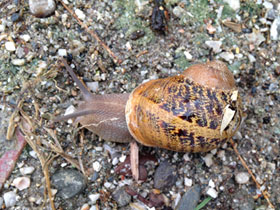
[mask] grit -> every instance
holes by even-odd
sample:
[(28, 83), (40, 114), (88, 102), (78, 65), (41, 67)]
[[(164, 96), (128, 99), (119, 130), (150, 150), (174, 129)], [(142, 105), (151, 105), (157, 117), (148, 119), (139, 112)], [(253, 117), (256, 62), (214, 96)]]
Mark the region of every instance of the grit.
[[(51, 123), (52, 116), (63, 115), (69, 107), (76, 106), (82, 98), (80, 91), (58, 61), (60, 56), (66, 56), (71, 61), (77, 75), (97, 94), (120, 93), (129, 93), (138, 85), (146, 81), (178, 74), (191, 65), (213, 59), (224, 61), (234, 75), (242, 98), (245, 117), (239, 131), (234, 138), (238, 150), (261, 185), (269, 194), (271, 203), (280, 210), (280, 89), (279, 85), (280, 69), (280, 4), (278, 0), (249, 0), (243, 1), (209, 0), (165, 0), (165, 8), (169, 16), (160, 31), (152, 30), (152, 13), (156, 2), (145, 0), (75, 0), (67, 0), (63, 1), (111, 50), (123, 62), (117, 63), (103, 46), (77, 23), (76, 19), (57, 1), (54, 13), (46, 18), (38, 18), (31, 14), (28, 1), (21, 0), (2, 0), (0, 4), (0, 89), (1, 97), (0, 156), (11, 147), (14, 143), (5, 139), (9, 118), (14, 111), (16, 103), (22, 99), (22, 109), (37, 125), (32, 135), (41, 142), (55, 142), (46, 128), (52, 130), (64, 152), (80, 162), (87, 176), (83, 175), (74, 165), (44, 145), (40, 145), (41, 149), (51, 160), (48, 170), (52, 181), (52, 188), (55, 195), (54, 202), (57, 209), (187, 209), (186, 205), (196, 206), (203, 201), (208, 201), (203, 209), (268, 209), (268, 204), (243, 166), (229, 143), (208, 153), (194, 154), (183, 154), (162, 149), (140, 146), (140, 153), (145, 160), (142, 166), (147, 170), (146, 178), (142, 182), (137, 182), (128, 175), (114, 172), (129, 154), (129, 145), (106, 142), (87, 130), (78, 128), (70, 122)], [(44, 196), (45, 180), (39, 159), (30, 146), (26, 146), (21, 155), (11, 175), (0, 192), (0, 209), (51, 209), (48, 199)], [(18, 189), (15, 179), (20, 177), (27, 177), (30, 182), (24, 189)], [(69, 192), (65, 191), (67, 187), (66, 178), (71, 179)]]

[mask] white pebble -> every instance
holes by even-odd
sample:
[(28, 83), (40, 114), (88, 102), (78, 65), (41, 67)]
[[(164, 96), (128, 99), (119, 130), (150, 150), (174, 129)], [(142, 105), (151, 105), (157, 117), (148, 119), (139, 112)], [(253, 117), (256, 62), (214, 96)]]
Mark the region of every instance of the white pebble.
[(228, 3), (231, 8), (236, 11), (237, 10), (240, 8), (240, 0), (224, 0), (225, 3)]
[(23, 175), (32, 174), (34, 172), (35, 168), (31, 166), (29, 167), (20, 168), (20, 173)]
[(37, 155), (35, 151), (33, 150), (29, 152), (29, 155), (36, 159), (37, 159)]
[(0, 26), (0, 32), (4, 32), (5, 30), (5, 26), (6, 25), (2, 24)]
[(12, 184), (18, 189), (21, 191), (28, 188), (29, 187), (31, 182), (30, 179), (31, 178), (25, 177), (19, 177), (15, 179), (14, 179)]
[(17, 195), (14, 191), (10, 191), (10, 192), (5, 193), (3, 197), (4, 197), (5, 206), (8, 207), (14, 206), (16, 203), (16, 199)]
[(115, 187), (112, 183), (108, 182), (105, 182), (104, 184), (105, 188), (109, 189), (113, 189)]
[(96, 160), (93, 164), (93, 169), (97, 172), (99, 172), (100, 171), (102, 167), (100, 163), (97, 161)]
[(234, 58), (234, 54), (231, 52), (222, 52), (220, 55), (220, 57), (227, 61), (228, 62), (232, 61)]
[(96, 206), (90, 206), (92, 207), (88, 210), (97, 210)]
[(236, 174), (235, 177), (236, 182), (240, 184), (246, 184), (249, 180), (250, 177), (248, 173), (246, 172), (240, 172)]
[(89, 198), (94, 205), (99, 198), (100, 198), (100, 194), (98, 193), (94, 194), (90, 194), (89, 197)]
[(67, 163), (61, 163), (60, 167), (61, 166), (63, 168), (67, 166)]
[(126, 158), (126, 157), (127, 156), (123, 155), (119, 158), (120, 162), (124, 162)]
[(83, 204), (83, 207), (82, 205), (81, 210), (89, 210), (90, 206), (86, 203), (87, 204)]
[(27, 34), (22, 34), (24, 35), (20, 35), (20, 38), (26, 42), (28, 42), (30, 40), (30, 36)]
[(99, 147), (95, 147), (94, 150), (98, 152), (102, 152), (103, 151), (103, 147), (97, 146)]
[(214, 41), (208, 40), (210, 41), (206, 41), (205, 43), (209, 48), (213, 49), (214, 54), (215, 53), (219, 53), (221, 50), (221, 48), (220, 48), (222, 44), (222, 42), (220, 41)]
[(183, 157), (186, 162), (190, 161), (189, 153), (186, 153), (186, 155), (185, 153)]
[(79, 19), (84, 20), (86, 16), (84, 15), (86, 14), (82, 13), (84, 12), (79, 9), (77, 9), (76, 8), (75, 13)]
[(193, 57), (192, 56), (188, 51), (184, 51), (184, 54), (187, 60), (192, 60)]
[(213, 188), (209, 188), (206, 193), (206, 194), (215, 199), (216, 197), (217, 199), (218, 193), (214, 188)]
[(37, 71), (39, 75), (39, 73), (40, 73), (47, 68), (47, 62), (42, 60), (41, 59), (38, 63)]
[(271, 2), (265, 1), (264, 0), (263, 6), (267, 9), (273, 9), (273, 4)]
[(221, 150), (219, 151), (217, 156), (223, 161), (226, 161), (225, 152), (224, 150)]
[(127, 50), (131, 50), (132, 48), (130, 42), (127, 42), (126, 44), (126, 48)]
[(67, 56), (67, 52), (66, 49), (59, 49), (58, 51), (58, 55), (62, 57), (65, 56)]
[(213, 155), (210, 153), (208, 153), (204, 158), (205, 163), (207, 167), (209, 167), (213, 164), (213, 160), (212, 159)]
[(273, 22), (270, 29), (270, 34), (271, 40), (279, 40), (280, 38), (279, 27), (280, 29), (280, 16), (278, 16)]
[(67, 20), (68, 16), (67, 14), (62, 14), (61, 17), (62, 24), (63, 22), (65, 24)]
[(11, 51), (11, 52), (16, 50), (15, 45), (15, 43), (10, 41), (9, 41), (5, 43), (5, 46), (6, 50)]
[[(66, 115), (74, 113), (76, 109), (75, 108), (73, 105), (70, 105), (65, 111), (64, 116), (66, 116)], [(70, 119), (67, 121), (69, 124), (73, 123), (73, 121), (74, 120)]]
[(94, 92), (96, 92), (98, 90), (99, 86), (99, 82), (87, 82), (86, 84), (89, 89)]
[(184, 180), (184, 185), (188, 187), (191, 187), (192, 185), (192, 179), (190, 179), (186, 177)]
[(112, 161), (112, 165), (117, 165), (119, 161), (117, 157), (115, 157)]
[(214, 188), (215, 188), (215, 184), (212, 179), (210, 179), (208, 185), (209, 187)]
[(54, 0), (29, 0), (29, 7), (31, 14), (39, 18), (47, 17), (51, 15), (54, 11), (56, 9), (56, 5)]
[(25, 64), (25, 59), (14, 59), (11, 61), (13, 65), (17, 66), (21, 66)]
[(252, 63), (256, 61), (256, 59), (252, 54), (248, 54), (248, 58), (251, 64)]

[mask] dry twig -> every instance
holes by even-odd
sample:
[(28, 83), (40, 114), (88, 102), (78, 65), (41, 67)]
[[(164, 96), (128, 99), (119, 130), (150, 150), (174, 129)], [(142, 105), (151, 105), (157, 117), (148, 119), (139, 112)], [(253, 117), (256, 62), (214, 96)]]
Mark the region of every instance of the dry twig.
[(271, 203), (269, 199), (269, 195), (267, 191), (265, 190), (261, 190), (261, 186), (260, 185), (257, 181), (254, 175), (244, 160), (241, 156), (236, 147), (236, 145), (231, 137), (230, 142), (235, 152), (242, 164), (244, 168), (246, 168), (248, 172), (252, 178), (256, 185), (258, 189), (259, 190), (260, 190), (262, 194), (267, 201), (270, 207), (274, 209), (275, 209), (275, 208), (272, 203)]
[(98, 41), (102, 46), (109, 54), (112, 58), (115, 63), (117, 64), (121, 64), (122, 62), (122, 60), (117, 57), (111, 50), (98, 36), (94, 31), (89, 29), (86, 24), (83, 23), (69, 7), (61, 0), (59, 0), (59, 1), (68, 12), (76, 19), (81, 27), (85, 28), (85, 29), (94, 39)]

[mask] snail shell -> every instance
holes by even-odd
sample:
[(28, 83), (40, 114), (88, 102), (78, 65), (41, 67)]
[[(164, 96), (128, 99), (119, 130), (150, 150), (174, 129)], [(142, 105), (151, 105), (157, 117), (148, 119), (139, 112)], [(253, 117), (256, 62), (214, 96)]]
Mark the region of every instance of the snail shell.
[[(134, 138), (140, 143), (147, 146), (158, 147), (176, 151), (189, 152), (205, 152), (213, 149), (224, 143), (233, 136), (240, 124), (242, 116), (241, 100), (237, 90), (233, 76), (224, 63), (218, 61), (215, 61), (204, 64), (198, 64), (190, 67), (180, 75), (161, 79), (153, 80), (139, 86), (132, 92), (126, 105), (126, 119), (129, 131)], [(227, 121), (226, 117), (227, 110), (231, 111), (232, 114)]]

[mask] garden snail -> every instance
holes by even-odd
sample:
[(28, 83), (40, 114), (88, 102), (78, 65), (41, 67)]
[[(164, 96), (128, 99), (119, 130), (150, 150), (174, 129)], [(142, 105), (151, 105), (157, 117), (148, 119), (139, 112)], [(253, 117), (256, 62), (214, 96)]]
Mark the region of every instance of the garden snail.
[(76, 121), (105, 140), (117, 142), (132, 142), (133, 139), (142, 144), (147, 146), (164, 148), (169, 150), (185, 152), (205, 152), (213, 149), (224, 143), (234, 135), (240, 125), (242, 117), (242, 109), (241, 100), (236, 87), (233, 75), (228, 69), (225, 64), (219, 61), (212, 61), (205, 64), (197, 64), (190, 67), (179, 75), (161, 79), (153, 80), (140, 85), (130, 94), (119, 94), (97, 95), (91, 94), (76, 76), (65, 60), (61, 59), (65, 67), (81, 90), (85, 101), (78, 108), (76, 112), (68, 115), (56, 118), (55, 121), (65, 120), (71, 118), (76, 118)]

